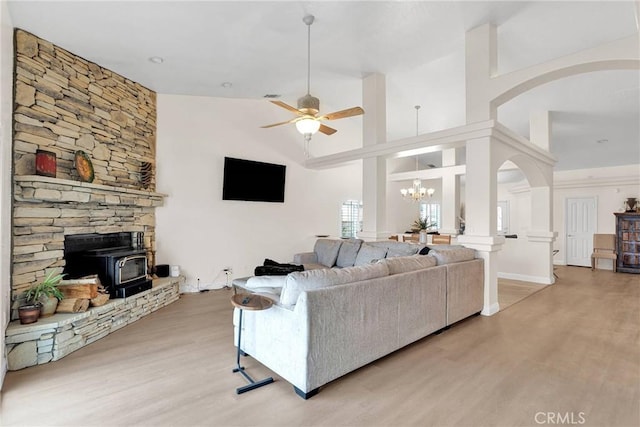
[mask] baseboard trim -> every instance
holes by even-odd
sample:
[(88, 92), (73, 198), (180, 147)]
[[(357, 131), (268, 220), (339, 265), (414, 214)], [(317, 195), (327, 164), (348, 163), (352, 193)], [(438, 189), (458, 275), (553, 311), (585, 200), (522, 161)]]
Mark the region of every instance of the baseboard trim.
[(530, 282), (543, 285), (549, 285), (553, 283), (550, 278), (545, 277), (541, 276), (536, 276), (524, 275), (520, 274), (499, 272), (497, 275), (498, 278)]
[(496, 302), (492, 304), (484, 307), (480, 314), (486, 316), (490, 316), (500, 311), (499, 305), (498, 302)]

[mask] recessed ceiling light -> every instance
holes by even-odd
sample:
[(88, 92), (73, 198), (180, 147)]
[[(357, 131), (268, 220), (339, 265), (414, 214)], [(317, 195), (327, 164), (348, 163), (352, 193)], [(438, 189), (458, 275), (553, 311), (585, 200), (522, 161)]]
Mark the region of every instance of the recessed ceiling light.
[(160, 64), (164, 62), (164, 59), (161, 57), (157, 56), (153, 56), (149, 58), (149, 61), (156, 64)]
[(232, 87), (232, 83), (230, 82), (224, 82), (220, 85), (224, 88), (228, 88)]
[(609, 141), (608, 139), (607, 139), (600, 139), (595, 142), (599, 144), (610, 142)]

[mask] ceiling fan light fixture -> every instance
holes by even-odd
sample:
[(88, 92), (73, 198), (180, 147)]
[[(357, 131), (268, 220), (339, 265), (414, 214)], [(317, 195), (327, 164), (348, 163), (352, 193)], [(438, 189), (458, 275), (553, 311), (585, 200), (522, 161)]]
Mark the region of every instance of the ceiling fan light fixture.
[(311, 115), (316, 115), (319, 111), (320, 107), (319, 106), (319, 99), (307, 93), (306, 95), (298, 99), (297, 104), (299, 110)]
[(300, 133), (304, 135), (309, 134), (314, 134), (318, 132), (321, 123), (317, 120), (313, 118), (307, 117), (296, 121), (295, 124), (297, 129)]
[(295, 123), (297, 130), (305, 136), (305, 140), (308, 145), (312, 135), (318, 132), (327, 135), (332, 135), (338, 131), (322, 123), (323, 120), (337, 120), (364, 114), (364, 110), (360, 107), (354, 107), (322, 115), (319, 115), (320, 105), (320, 100), (310, 94), (311, 58), (311, 33), (310, 28), (315, 19), (313, 15), (307, 15), (302, 19), (307, 27), (307, 94), (298, 99), (297, 109), (281, 101), (270, 100), (272, 103), (294, 113), (297, 117), (287, 121), (264, 126), (261, 128), (269, 128), (291, 123)]

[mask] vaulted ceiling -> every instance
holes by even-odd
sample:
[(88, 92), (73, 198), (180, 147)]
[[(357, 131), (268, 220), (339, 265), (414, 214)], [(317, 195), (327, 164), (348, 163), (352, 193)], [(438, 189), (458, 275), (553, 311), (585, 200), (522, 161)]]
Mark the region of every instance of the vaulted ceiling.
[[(279, 95), (281, 100), (293, 105), (306, 91), (307, 53), (307, 29), (301, 18), (310, 13), (317, 18), (311, 29), (311, 93), (321, 99), (321, 111), (328, 112), (361, 104), (363, 76), (375, 71), (387, 75), (387, 127), (389, 140), (415, 135), (416, 127), (415, 105), (421, 105), (419, 132), (424, 133), (464, 124), (464, 32), (489, 21), (497, 25), (499, 73), (506, 73), (621, 38), (638, 35), (638, 3), (634, 1), (554, 1), (544, 2), (440, 1), (335, 1), (254, 1), (8, 1), (12, 25), (31, 32), (89, 60), (113, 70), (160, 93), (260, 99), (269, 94)], [(499, 108), (499, 121), (527, 138), (529, 113), (533, 110), (551, 110), (553, 154), (558, 158), (557, 170), (640, 164), (640, 73), (637, 69), (589, 73), (553, 82), (523, 94)], [(152, 57), (164, 58), (160, 65), (148, 60)], [(256, 126), (266, 123), (256, 117)]]

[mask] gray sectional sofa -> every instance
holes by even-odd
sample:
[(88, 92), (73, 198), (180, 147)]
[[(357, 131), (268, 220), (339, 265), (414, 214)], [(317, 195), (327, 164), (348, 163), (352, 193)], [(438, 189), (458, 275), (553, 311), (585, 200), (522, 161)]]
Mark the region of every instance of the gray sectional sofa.
[[(483, 261), (475, 258), (475, 251), (461, 246), (432, 246), (427, 256), (417, 254), (426, 246), (394, 241), (366, 242), (355, 240), (318, 239), (312, 252), (295, 255), (294, 261), (305, 265), (305, 271), (291, 273), (286, 276), (261, 276), (233, 281), (235, 285), (272, 298), (276, 303), (268, 310), (252, 312), (245, 309), (241, 349), (292, 384), (296, 392), (305, 399), (311, 397), (325, 384), (458, 321), (481, 311), (483, 304)], [(238, 309), (234, 313), (234, 344), (237, 339)]]

